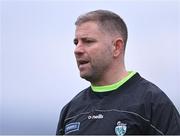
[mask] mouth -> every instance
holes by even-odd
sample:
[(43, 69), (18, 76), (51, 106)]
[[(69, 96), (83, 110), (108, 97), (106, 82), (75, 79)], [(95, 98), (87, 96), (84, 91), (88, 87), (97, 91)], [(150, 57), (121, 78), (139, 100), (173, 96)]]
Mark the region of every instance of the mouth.
[(87, 60), (79, 60), (77, 61), (78, 63), (78, 67), (80, 68), (84, 66), (90, 62)]

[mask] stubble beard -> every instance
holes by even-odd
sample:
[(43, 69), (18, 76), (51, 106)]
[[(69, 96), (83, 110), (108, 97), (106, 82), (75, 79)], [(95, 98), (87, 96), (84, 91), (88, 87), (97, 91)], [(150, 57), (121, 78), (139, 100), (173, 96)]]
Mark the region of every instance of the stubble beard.
[(103, 78), (109, 68), (111, 64), (110, 65), (111, 61), (109, 60), (105, 60), (103, 61), (99, 61), (102, 63), (97, 63), (97, 61), (95, 65), (91, 65), (91, 68), (87, 70), (89, 70), (90, 71), (86, 71), (88, 72), (84, 74), (80, 74), (81, 78), (82, 78), (88, 81), (93, 84), (97, 83), (103, 80)]
[(92, 83), (95, 82), (97, 82), (99, 79), (101, 74), (99, 73), (102, 73), (97, 71), (99, 70), (95, 70), (93, 67), (90, 72), (89, 70), (89, 72), (84, 74), (80, 74), (81, 78), (82, 78)]
[[(88, 70), (87, 68), (87, 72), (81, 75), (80, 73), (81, 78), (82, 78), (94, 84), (99, 82), (103, 80), (104, 76), (105, 75), (106, 75), (108, 71), (111, 67), (113, 59), (112, 61), (112, 54), (110, 46), (108, 46), (105, 50), (101, 50), (103, 51), (99, 53), (100, 54), (95, 57), (94, 55), (94, 59), (91, 59), (90, 64), (90, 66)], [(105, 56), (103, 55), (106, 54)]]

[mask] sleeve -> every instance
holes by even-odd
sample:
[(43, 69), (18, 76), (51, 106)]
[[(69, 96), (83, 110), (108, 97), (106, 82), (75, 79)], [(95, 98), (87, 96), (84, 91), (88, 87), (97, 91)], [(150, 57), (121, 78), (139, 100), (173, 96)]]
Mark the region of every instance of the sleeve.
[(60, 115), (59, 120), (56, 131), (56, 135), (64, 135), (65, 134), (64, 131), (64, 124), (65, 118), (67, 111), (67, 104), (66, 107), (65, 105), (61, 111)]
[(152, 130), (156, 131), (156, 134), (171, 135), (180, 135), (180, 116), (176, 108), (169, 98), (162, 92), (158, 93), (158, 94), (152, 102), (151, 100), (152, 105), (151, 122), (152, 127), (155, 128)]

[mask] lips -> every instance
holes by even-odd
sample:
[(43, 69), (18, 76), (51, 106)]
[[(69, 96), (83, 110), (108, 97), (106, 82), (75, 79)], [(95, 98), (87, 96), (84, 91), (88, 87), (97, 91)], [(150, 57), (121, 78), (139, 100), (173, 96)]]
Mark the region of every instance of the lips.
[(82, 65), (88, 63), (90, 61), (85, 60), (81, 60), (79, 61), (78, 61), (80, 65)]
[(78, 66), (81, 67), (82, 67), (89, 63), (89, 61), (87, 60), (77, 60)]

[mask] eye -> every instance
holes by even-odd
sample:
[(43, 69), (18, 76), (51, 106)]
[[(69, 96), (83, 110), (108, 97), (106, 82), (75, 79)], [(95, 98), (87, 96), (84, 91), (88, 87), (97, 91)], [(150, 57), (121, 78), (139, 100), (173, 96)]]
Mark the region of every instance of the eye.
[(76, 46), (78, 44), (78, 40), (76, 39), (74, 39), (73, 42)]
[(82, 42), (89, 44), (95, 42), (95, 40), (94, 39), (86, 38), (82, 40), (84, 41)]
[(83, 42), (90, 43), (95, 42), (91, 40), (86, 40)]

